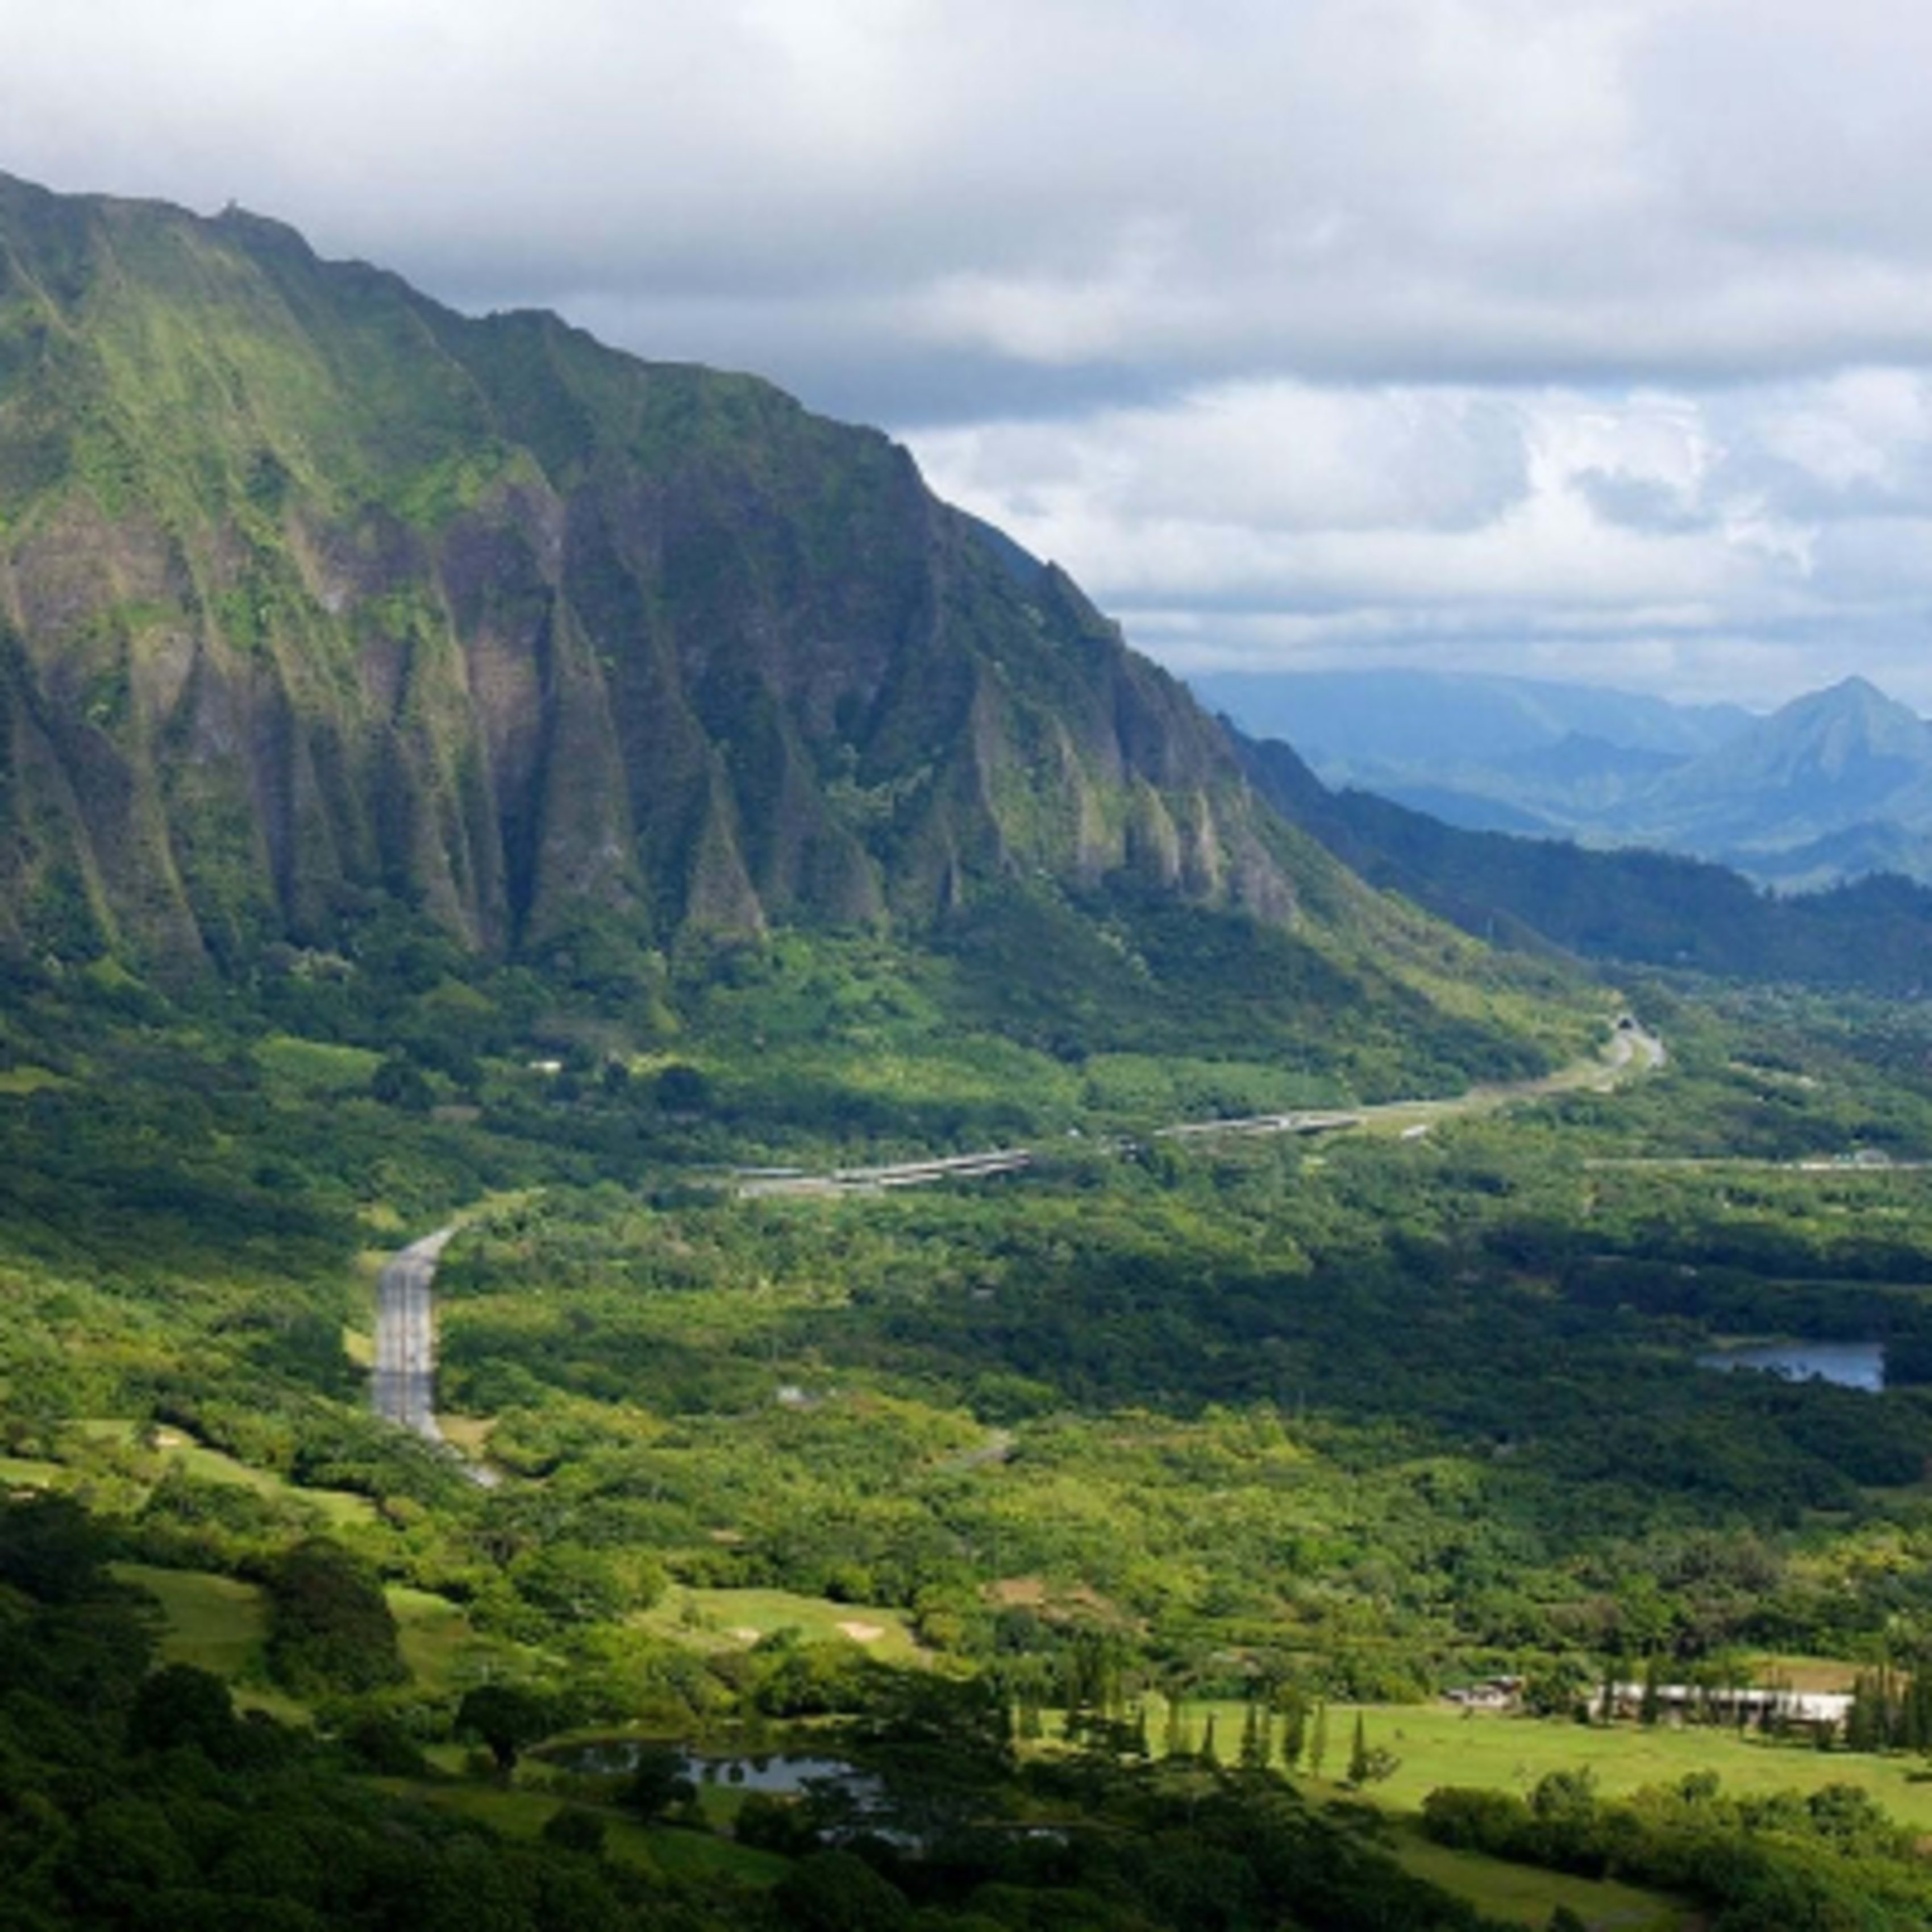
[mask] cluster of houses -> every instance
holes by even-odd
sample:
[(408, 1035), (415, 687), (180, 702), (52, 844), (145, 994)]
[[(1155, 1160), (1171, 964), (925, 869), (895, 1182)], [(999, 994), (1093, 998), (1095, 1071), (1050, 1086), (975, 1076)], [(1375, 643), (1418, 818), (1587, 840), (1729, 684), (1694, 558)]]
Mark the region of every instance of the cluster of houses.
[[(1831, 1736), (1843, 1730), (1854, 1700), (1850, 1693), (1801, 1691), (1783, 1686), (1714, 1686), (1615, 1682), (1597, 1688), (1589, 1698), (1593, 1714), (1601, 1715), (1606, 1693), (1611, 1718), (1635, 1720), (1643, 1715), (1648, 1698), (1657, 1721), (1675, 1725), (1693, 1722), (1773, 1729), (1797, 1729)], [(1500, 1676), (1446, 1692), (1444, 1700), (1468, 1712), (1513, 1712), (1522, 1709), (1525, 1682), (1520, 1676)]]

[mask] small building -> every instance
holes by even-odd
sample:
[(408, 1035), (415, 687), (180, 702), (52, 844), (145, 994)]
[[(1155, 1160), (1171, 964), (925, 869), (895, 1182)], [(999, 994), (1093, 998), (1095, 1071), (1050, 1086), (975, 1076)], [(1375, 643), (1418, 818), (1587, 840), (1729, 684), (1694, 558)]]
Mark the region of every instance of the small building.
[(1498, 1676), (1471, 1685), (1452, 1688), (1444, 1694), (1445, 1700), (1466, 1712), (1506, 1712), (1520, 1709), (1524, 1679), (1516, 1676)]

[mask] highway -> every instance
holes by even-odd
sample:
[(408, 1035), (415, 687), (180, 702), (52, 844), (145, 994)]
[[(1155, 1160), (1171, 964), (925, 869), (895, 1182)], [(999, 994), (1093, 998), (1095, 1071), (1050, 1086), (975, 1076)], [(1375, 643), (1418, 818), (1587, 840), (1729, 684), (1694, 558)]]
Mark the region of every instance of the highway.
[(447, 1226), (402, 1249), (385, 1264), (379, 1277), (372, 1401), (376, 1414), (440, 1444), (443, 1439), (434, 1414), (435, 1332), (430, 1286), (436, 1262), (455, 1229)]
[(1309, 1111), (1228, 1118), (1180, 1124), (1156, 1130), (1154, 1138), (1183, 1138), (1216, 1136), (1233, 1137), (1288, 1134), (1312, 1135), (1364, 1124), (1370, 1110), (1350, 1111)]
[[(1478, 1090), (1452, 1100), (1375, 1104), (1348, 1111), (1304, 1111), (1179, 1124), (1158, 1131), (1155, 1138), (1314, 1135), (1381, 1124), (1411, 1138), (1443, 1118), (1586, 1085), (1606, 1091), (1634, 1073), (1659, 1070), (1666, 1058), (1664, 1042), (1628, 1018), (1618, 1024), (1604, 1053), (1542, 1079)], [(439, 1444), (444, 1441), (434, 1413), (435, 1333), (431, 1288), (436, 1263), (456, 1228), (448, 1226), (403, 1248), (384, 1265), (379, 1276), (372, 1402), (376, 1414)], [(740, 1171), (733, 1184), (739, 1198), (862, 1193), (1024, 1172), (1037, 1158), (1033, 1149), (1007, 1148), (878, 1166), (844, 1168), (822, 1174), (771, 1169)], [(1112, 1141), (1094, 1144), (1118, 1153), (1131, 1151), (1132, 1142)], [(494, 1475), (472, 1466), (473, 1479), (488, 1484)]]
[(742, 1174), (736, 1184), (740, 1198), (748, 1198), (791, 1195), (823, 1195), (854, 1192), (862, 1192), (926, 1185), (946, 1179), (976, 1178), (1024, 1171), (1036, 1157), (1031, 1149), (1006, 1148), (966, 1155), (938, 1157), (884, 1166), (840, 1168), (824, 1174), (764, 1172)]
[[(1152, 1139), (1192, 1140), (1281, 1135), (1315, 1136), (1364, 1127), (1394, 1130), (1408, 1139), (1426, 1133), (1435, 1124), (1456, 1117), (1583, 1088), (1606, 1093), (1636, 1075), (1656, 1072), (1666, 1064), (1667, 1054), (1662, 1040), (1627, 1016), (1618, 1022), (1604, 1049), (1548, 1076), (1479, 1088), (1444, 1099), (1374, 1102), (1348, 1109), (1303, 1110), (1180, 1123), (1154, 1130)], [(972, 1154), (932, 1158), (880, 1166), (844, 1168), (820, 1174), (790, 1169), (742, 1169), (732, 1179), (739, 1198), (866, 1193), (1025, 1172), (1039, 1156), (1036, 1149), (1006, 1148)], [(1130, 1154), (1138, 1144), (1129, 1139), (1112, 1138), (1087, 1143), (1096, 1150)]]

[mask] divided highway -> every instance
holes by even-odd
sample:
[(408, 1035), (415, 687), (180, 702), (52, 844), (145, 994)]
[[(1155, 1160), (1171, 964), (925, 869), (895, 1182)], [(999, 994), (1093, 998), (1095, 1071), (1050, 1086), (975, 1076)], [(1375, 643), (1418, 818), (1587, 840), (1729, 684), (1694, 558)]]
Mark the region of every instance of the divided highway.
[[(1543, 1079), (1478, 1090), (1454, 1100), (1374, 1104), (1349, 1112), (1303, 1112), (1180, 1124), (1159, 1131), (1156, 1138), (1323, 1133), (1380, 1122), (1412, 1136), (1449, 1116), (1587, 1085), (1606, 1090), (1636, 1072), (1655, 1071), (1666, 1063), (1666, 1048), (1656, 1036), (1628, 1018), (1620, 1022), (1604, 1054)], [(431, 1286), (436, 1263), (456, 1229), (450, 1226), (401, 1249), (382, 1268), (379, 1280), (372, 1401), (376, 1414), (438, 1444), (444, 1440), (434, 1414), (435, 1335)], [(1025, 1171), (1036, 1157), (1033, 1149), (1012, 1148), (879, 1166), (842, 1168), (825, 1174), (770, 1169), (740, 1172), (734, 1184), (740, 1198), (878, 1191)], [(476, 1480), (488, 1482), (491, 1477), (476, 1470)]]
[(447, 1226), (404, 1248), (385, 1264), (379, 1277), (372, 1401), (376, 1414), (440, 1444), (443, 1439), (434, 1414), (435, 1334), (430, 1286), (437, 1259), (456, 1230)]
[[(1475, 1088), (1448, 1099), (1375, 1102), (1346, 1110), (1310, 1110), (1184, 1122), (1154, 1130), (1154, 1139), (1186, 1139), (1283, 1135), (1313, 1136), (1373, 1126), (1401, 1131), (1406, 1138), (1426, 1132), (1438, 1121), (1584, 1088), (1606, 1092), (1636, 1074), (1655, 1072), (1666, 1064), (1667, 1053), (1661, 1040), (1628, 1016), (1619, 1020), (1603, 1052), (1540, 1078)], [(733, 1189), (740, 1198), (865, 1193), (1024, 1172), (1039, 1156), (1034, 1148), (1006, 1148), (970, 1154), (932, 1158), (885, 1166), (845, 1168), (818, 1174), (796, 1169), (742, 1169), (733, 1175)], [(1134, 1142), (1118, 1139), (1089, 1144), (1118, 1152), (1130, 1151)]]

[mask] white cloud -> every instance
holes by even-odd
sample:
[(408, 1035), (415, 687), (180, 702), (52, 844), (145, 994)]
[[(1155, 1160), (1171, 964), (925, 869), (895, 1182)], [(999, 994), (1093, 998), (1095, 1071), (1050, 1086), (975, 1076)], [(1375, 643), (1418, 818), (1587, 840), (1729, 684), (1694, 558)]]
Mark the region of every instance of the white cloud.
[(1696, 690), (1772, 704), (1869, 659), (1903, 697), (1932, 699), (1932, 679), (1916, 648), (1932, 614), (1932, 390), (1916, 372), (1865, 369), (1819, 382), (1729, 390), (1622, 392), (1244, 386), (1210, 390), (1168, 405), (1058, 423), (1018, 422), (935, 433), (915, 443), (939, 487), (1076, 572), (1147, 646), (1180, 667), (1406, 661), (1426, 652), (1460, 663)]
[(1038, 519), (1032, 505), (1060, 502), (1068, 515), (1105, 514), (1132, 523), (1174, 519), (1199, 525), (1258, 526), (1271, 530), (1480, 526), (1521, 496), (1528, 486), (1524, 422), (1516, 405), (1474, 394), (1424, 389), (1336, 390), (1284, 381), (1217, 386), (1162, 406), (1105, 411), (1074, 423), (994, 424), (922, 436), (918, 446), (942, 486), (966, 494), (1023, 492), (1017, 513)]
[(0, 165), (58, 187), (159, 194), (210, 209), (232, 198), (298, 223), (325, 252), (379, 259), (461, 304), (550, 304), (634, 350), (763, 370), (820, 405), (902, 428), (946, 484), (1084, 574), (1150, 645), (1191, 651), (1515, 652), (1541, 671), (1552, 653), (1662, 687), (1730, 675), (1773, 697), (1850, 666), (1911, 678), (1930, 610), (1918, 554), (1932, 502), (1932, 118), (1923, 111), (1932, 12), (1899, 0), (554, 0), (540, 9), (489, 0), (0, 0)]

